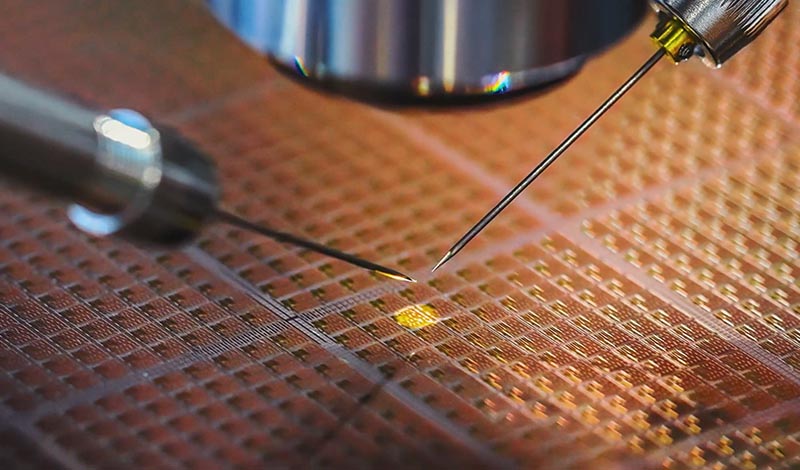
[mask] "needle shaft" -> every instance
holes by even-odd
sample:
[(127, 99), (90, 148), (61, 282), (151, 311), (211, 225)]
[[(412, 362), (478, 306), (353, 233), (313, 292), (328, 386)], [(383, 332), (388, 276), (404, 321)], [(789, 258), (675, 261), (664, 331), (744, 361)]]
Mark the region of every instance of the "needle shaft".
[(223, 210), (219, 209), (216, 212), (217, 218), (221, 221), (237, 227), (249, 230), (271, 238), (277, 241), (297, 246), (341, 260), (348, 263), (374, 272), (393, 279), (409, 282), (416, 282), (414, 279), (393, 269), (382, 266), (355, 256), (297, 236), (265, 227)]
[(434, 267), (431, 271), (435, 271), (455, 256), (517, 197), (555, 161), (626, 93), (665, 55), (665, 50), (660, 49), (595, 111), (521, 181), (508, 193), (482, 218), (467, 232), (459, 239)]

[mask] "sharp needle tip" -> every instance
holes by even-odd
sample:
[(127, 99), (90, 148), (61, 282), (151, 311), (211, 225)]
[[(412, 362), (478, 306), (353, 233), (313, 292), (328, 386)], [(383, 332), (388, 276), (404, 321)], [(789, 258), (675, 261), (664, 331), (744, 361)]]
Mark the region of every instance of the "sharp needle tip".
[(432, 274), (434, 272), (447, 262), (452, 256), (452, 252), (448, 251), (431, 270)]
[(417, 281), (411, 277), (396, 271), (386, 269), (388, 270), (375, 270), (375, 272), (385, 277), (396, 280), (412, 283), (416, 283)]

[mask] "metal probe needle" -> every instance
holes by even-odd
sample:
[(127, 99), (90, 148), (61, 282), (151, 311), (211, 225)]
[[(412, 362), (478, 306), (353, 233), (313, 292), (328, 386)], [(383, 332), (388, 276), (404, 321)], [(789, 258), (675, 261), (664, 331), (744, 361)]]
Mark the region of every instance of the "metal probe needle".
[(662, 47), (618, 89), (592, 114), (505, 196), (481, 219), (464, 235), (451, 248), (432, 269), (433, 273), (457, 254), (476, 236), (557, 159), (628, 91), (665, 55), (665, 51)]
[(280, 242), (302, 247), (343, 261), (356, 266), (363, 268), (392, 279), (415, 283), (416, 280), (395, 270), (391, 269), (317, 243), (286, 233), (275, 230), (259, 225), (223, 210), (217, 209), (216, 215), (220, 221), (264, 235)]

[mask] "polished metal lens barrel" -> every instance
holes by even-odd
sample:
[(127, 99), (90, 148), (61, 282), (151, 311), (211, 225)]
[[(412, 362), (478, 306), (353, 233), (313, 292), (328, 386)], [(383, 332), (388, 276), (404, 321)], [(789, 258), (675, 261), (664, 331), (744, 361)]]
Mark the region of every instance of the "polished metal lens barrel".
[(99, 113), (1, 74), (0, 75), (0, 173), (73, 202), (67, 213), (74, 224), (85, 231), (100, 236), (120, 234), (141, 242), (171, 246), (191, 240), (214, 214), (219, 192), (213, 162), (174, 133), (156, 129), (140, 114), (130, 110), (116, 110), (106, 113)]
[(587, 58), (617, 41), (636, 26), (648, 9), (645, 0), (354, 0), (272, 0), (266, 3), (243, 0), (208, 0), (209, 6), (220, 19), (251, 45), (301, 76), (337, 86), (352, 94), (394, 92), (424, 98), (466, 95), (490, 95), (542, 85), (576, 73)]
[(652, 5), (658, 11), (678, 19), (684, 26), (699, 42), (700, 52), (705, 62), (711, 66), (719, 67), (755, 39), (788, 4), (788, 0), (653, 0)]

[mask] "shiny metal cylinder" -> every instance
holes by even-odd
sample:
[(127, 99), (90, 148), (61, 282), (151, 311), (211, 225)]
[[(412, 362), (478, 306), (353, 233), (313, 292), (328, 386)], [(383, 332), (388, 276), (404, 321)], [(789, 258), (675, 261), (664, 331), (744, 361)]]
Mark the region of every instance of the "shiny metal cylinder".
[(64, 100), (52, 100), (48, 94), (0, 73), (0, 172), (12, 175), (14, 180), (34, 184), (42, 189), (55, 194), (64, 194), (77, 199), (95, 200), (99, 208), (110, 210), (119, 209), (115, 196), (107, 194), (91, 183), (95, 167), (95, 154), (98, 144), (97, 134), (93, 124), (97, 114)]
[(190, 240), (214, 213), (218, 197), (217, 181), (213, 163), (190, 145), (171, 132), (159, 132), (141, 114), (128, 110), (117, 110), (106, 113), (99, 113), (0, 74), (0, 172), (18, 181), (74, 202), (69, 208), (68, 215), (76, 226), (89, 233), (100, 236), (120, 234), (141, 242), (163, 245), (174, 245)]
[(705, 62), (710, 66), (719, 67), (755, 39), (788, 4), (788, 0), (653, 0), (652, 4), (656, 10), (680, 20), (693, 36), (700, 41), (700, 52)]
[(577, 71), (589, 56), (611, 45), (636, 25), (648, 8), (644, 0), (356, 0), (272, 0), (264, 3), (244, 0), (208, 0), (212, 10), (247, 42), (279, 63), (296, 71), (301, 75), (325, 82), (348, 85), (349, 91), (392, 91), (422, 97), (453, 95), (495, 94), (545, 84), (565, 77)]

